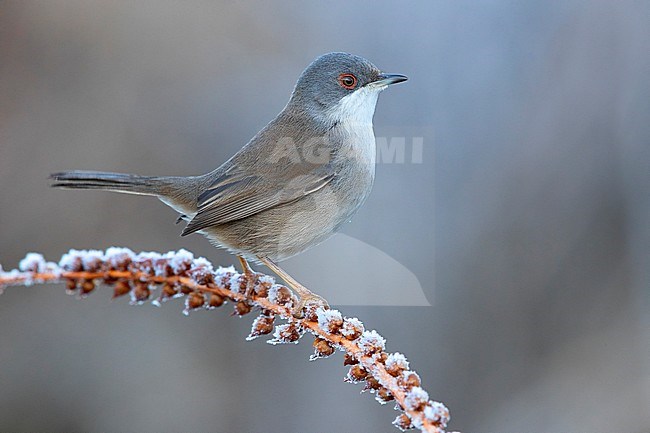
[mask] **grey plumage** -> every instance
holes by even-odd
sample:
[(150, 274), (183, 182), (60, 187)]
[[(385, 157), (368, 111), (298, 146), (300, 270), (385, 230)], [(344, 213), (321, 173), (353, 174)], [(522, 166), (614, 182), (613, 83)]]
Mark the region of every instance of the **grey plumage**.
[(188, 223), (182, 234), (202, 233), (214, 243), (248, 259), (257, 260), (263, 258), (279, 261), (296, 254), (326, 239), (351, 217), (368, 195), (374, 181), (375, 143), (372, 128), (372, 118), (378, 93), (390, 84), (406, 80), (404, 76), (383, 74), (375, 66), (363, 58), (345, 53), (330, 53), (320, 57), (307, 67), (300, 77), (285, 108), (238, 152), (214, 171), (201, 176), (183, 177), (151, 177), (112, 173), (73, 171), (52, 174), (55, 187), (78, 189), (98, 189), (155, 196), (176, 210)]

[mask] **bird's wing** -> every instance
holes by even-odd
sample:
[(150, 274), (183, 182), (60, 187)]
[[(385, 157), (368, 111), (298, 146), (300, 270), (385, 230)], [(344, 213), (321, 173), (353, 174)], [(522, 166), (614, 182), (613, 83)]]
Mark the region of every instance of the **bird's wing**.
[(290, 202), (323, 188), (333, 179), (335, 173), (330, 164), (312, 166), (309, 170), (302, 169), (273, 173), (267, 178), (245, 173), (236, 169), (229, 170), (214, 181), (198, 198), (197, 212), (182, 232), (182, 236), (213, 226), (245, 218), (284, 203)]

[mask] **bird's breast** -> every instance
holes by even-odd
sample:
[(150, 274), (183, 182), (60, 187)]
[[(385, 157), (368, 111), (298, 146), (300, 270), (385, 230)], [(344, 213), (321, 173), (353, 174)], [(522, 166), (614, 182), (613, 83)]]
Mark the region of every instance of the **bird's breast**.
[(372, 187), (374, 181), (376, 153), (374, 132), (371, 123), (341, 122), (333, 132), (333, 140), (338, 143), (338, 150), (334, 153), (336, 177), (333, 187), (343, 208), (342, 217), (347, 220), (352, 216), (367, 197)]

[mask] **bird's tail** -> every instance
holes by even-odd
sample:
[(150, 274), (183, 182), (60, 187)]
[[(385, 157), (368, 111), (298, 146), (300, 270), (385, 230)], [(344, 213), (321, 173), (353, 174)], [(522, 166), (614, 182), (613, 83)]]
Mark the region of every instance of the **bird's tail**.
[(104, 172), (82, 171), (64, 171), (66, 172), (54, 173), (49, 177), (55, 182), (50, 186), (67, 189), (95, 189), (112, 191), (131, 194), (148, 195), (158, 196), (167, 194), (170, 184), (164, 177), (152, 177), (127, 174)]

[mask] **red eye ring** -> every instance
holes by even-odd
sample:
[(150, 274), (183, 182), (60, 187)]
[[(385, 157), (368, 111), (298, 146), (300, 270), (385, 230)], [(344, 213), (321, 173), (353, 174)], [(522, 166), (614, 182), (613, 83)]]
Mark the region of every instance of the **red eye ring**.
[(355, 88), (357, 84), (358, 80), (357, 79), (353, 74), (345, 73), (339, 75), (338, 80), (339, 84), (344, 88), (350, 90)]

